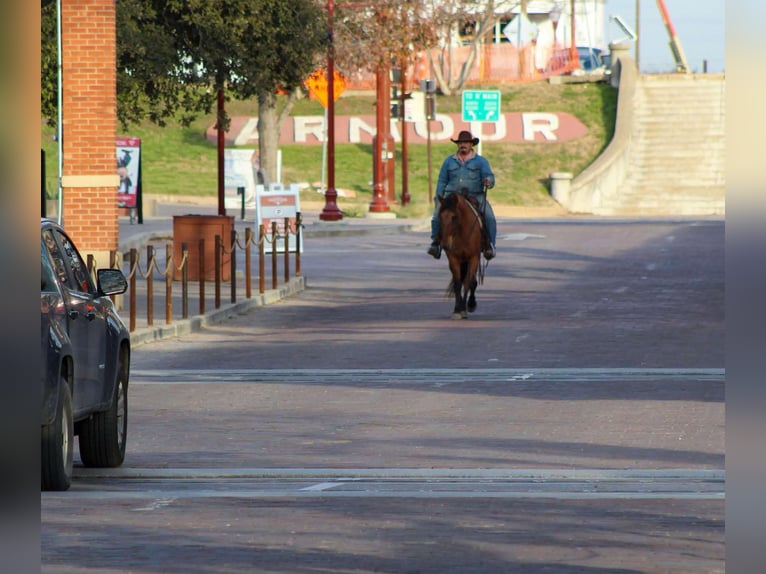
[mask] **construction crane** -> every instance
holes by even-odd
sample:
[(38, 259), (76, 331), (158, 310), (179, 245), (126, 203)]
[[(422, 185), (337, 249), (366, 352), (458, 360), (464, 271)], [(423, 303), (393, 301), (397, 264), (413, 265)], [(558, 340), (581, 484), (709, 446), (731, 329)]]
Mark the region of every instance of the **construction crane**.
[(670, 39), (669, 45), (676, 64), (676, 71), (683, 73), (690, 73), (691, 71), (688, 64), (680, 41), (677, 35), (666, 6), (664, 0), (657, 0), (657, 4), (665, 26), (668, 32)]

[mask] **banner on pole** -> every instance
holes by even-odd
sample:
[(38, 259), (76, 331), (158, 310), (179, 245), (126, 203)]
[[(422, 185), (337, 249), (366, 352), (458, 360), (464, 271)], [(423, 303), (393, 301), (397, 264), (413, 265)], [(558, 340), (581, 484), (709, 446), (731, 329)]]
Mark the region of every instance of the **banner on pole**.
[(121, 137), (116, 139), (117, 166), (117, 170), (120, 180), (118, 191), (118, 207), (130, 208), (134, 209), (138, 207), (138, 198), (140, 187), (140, 138), (130, 137)]

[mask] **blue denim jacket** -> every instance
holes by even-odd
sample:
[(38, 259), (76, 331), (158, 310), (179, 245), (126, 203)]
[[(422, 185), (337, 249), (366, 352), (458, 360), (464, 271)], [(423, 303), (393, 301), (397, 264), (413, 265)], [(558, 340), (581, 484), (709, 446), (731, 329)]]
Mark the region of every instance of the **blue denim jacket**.
[(464, 163), (455, 155), (450, 155), (444, 160), (439, 173), (436, 189), (436, 196), (443, 196), (465, 189), (471, 195), (477, 195), (483, 202), (483, 181), (487, 178), (491, 180), (490, 188), (494, 186), (495, 180), (488, 161), (483, 157), (476, 153)]

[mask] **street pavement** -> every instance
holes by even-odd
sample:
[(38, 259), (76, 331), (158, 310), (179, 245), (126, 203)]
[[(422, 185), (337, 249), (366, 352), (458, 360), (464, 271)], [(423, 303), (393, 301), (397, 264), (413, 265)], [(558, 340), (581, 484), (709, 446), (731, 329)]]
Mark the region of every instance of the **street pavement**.
[[(147, 306), (145, 280), (139, 280), (136, 292), (136, 314), (142, 317), (137, 327), (131, 334), (133, 346), (177, 336), (204, 328), (226, 320), (255, 306), (274, 303), (305, 288), (306, 277), (293, 275), (288, 283), (267, 289), (263, 294), (256, 294), (250, 299), (244, 299), (241, 294), (243, 290), (241, 284), (239, 301), (235, 303), (225, 302), (217, 309), (208, 303), (205, 314), (197, 314), (192, 310), (190, 318), (175, 317), (170, 325), (158, 320), (150, 326), (143, 317)], [(152, 202), (152, 214), (144, 217), (138, 223), (138, 218), (124, 215), (119, 218), (119, 235), (118, 250), (125, 258), (132, 248), (138, 252), (139, 261), (145, 261), (145, 248), (150, 244), (155, 246), (157, 257), (162, 257), (163, 246), (173, 242), (174, 216), (195, 215), (217, 215), (217, 207), (208, 199), (195, 202), (174, 201)], [(311, 209), (301, 213), (303, 238), (320, 237), (370, 236), (430, 230), (430, 219), (401, 219), (389, 212), (353, 218), (347, 217), (337, 221), (323, 221), (320, 217), (321, 209), (315, 205)], [(226, 209), (226, 214), (234, 217), (234, 226), (240, 237), (244, 237), (246, 228), (257, 234), (256, 215), (253, 209), (247, 209), (242, 217), (241, 210)], [(180, 294), (176, 288), (173, 305), (176, 310), (180, 308)], [(119, 310), (127, 323), (129, 311), (122, 303)]]
[[(724, 572), (724, 420), (723, 221), (714, 220), (501, 219), (498, 257), (488, 268), (477, 311), (464, 321), (450, 320), (446, 263), (426, 256), (427, 222), (364, 219), (324, 222), (307, 218), (304, 292), (180, 336), (165, 336), (133, 349), (129, 446), (125, 464), (117, 469), (87, 469), (77, 464), (71, 491), (42, 494), (41, 545), (44, 572), (119, 572), (418, 573), (707, 574)], [(161, 210), (148, 224), (164, 242), (173, 218)], [(121, 234), (121, 241), (148, 241), (134, 227)], [(346, 233), (349, 240), (338, 241), (329, 234)]]

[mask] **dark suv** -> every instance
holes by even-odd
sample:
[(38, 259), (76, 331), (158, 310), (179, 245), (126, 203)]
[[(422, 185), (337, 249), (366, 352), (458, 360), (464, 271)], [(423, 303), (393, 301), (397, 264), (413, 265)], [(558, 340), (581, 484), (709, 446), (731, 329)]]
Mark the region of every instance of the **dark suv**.
[(41, 319), (42, 439), (41, 486), (43, 490), (67, 490), (72, 480), (74, 436), (78, 436), (80, 459), (86, 467), (116, 467), (122, 464), (125, 455), (128, 406), (127, 398), (130, 354), (130, 339), (128, 330), (118, 314), (110, 296), (126, 292), (128, 283), (120, 269), (97, 269), (95, 281), (73, 242), (61, 226), (48, 219), (41, 219)]

